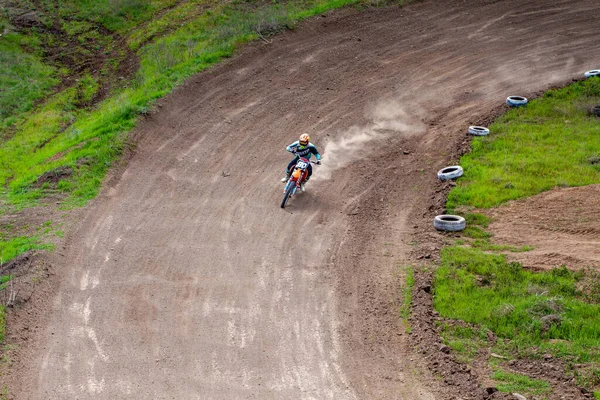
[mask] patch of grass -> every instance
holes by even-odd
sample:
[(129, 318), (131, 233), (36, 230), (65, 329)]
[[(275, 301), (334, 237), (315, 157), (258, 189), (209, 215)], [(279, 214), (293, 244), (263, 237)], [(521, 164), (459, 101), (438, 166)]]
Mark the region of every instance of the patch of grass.
[(7, 262), (18, 255), (30, 250), (49, 250), (54, 249), (54, 245), (41, 242), (37, 236), (21, 236), (8, 239), (0, 238), (0, 258), (3, 262)]
[(6, 287), (7, 282), (8, 282), (13, 279), (13, 276), (11, 275), (3, 275), (5, 276), (0, 276), (0, 290), (5, 289)]
[(586, 304), (577, 285), (583, 278), (582, 273), (573, 272), (563, 267), (546, 272), (536, 273), (523, 269), (519, 263), (507, 263), (504, 255), (486, 253), (478, 249), (455, 246), (443, 248), (441, 255), (441, 264), (435, 274), (434, 301), (435, 307), (443, 317), (467, 322), (492, 331), (500, 338), (509, 339), (513, 351), (524, 349), (549, 352), (558, 357), (570, 355), (581, 362), (600, 359), (600, 304)]
[(445, 344), (451, 348), (456, 353), (458, 361), (469, 364), (476, 358), (480, 350), (488, 345), (487, 341), (487, 337), (484, 330), (472, 327), (446, 323), (442, 323), (440, 331), (440, 334)]
[(447, 204), (449, 211), (461, 206), (470, 206), (478, 208), (488, 208), (511, 200), (534, 195), (557, 186), (578, 186), (600, 183), (600, 165), (592, 162), (600, 147), (600, 125), (595, 117), (590, 116), (581, 104), (596, 103), (600, 100), (600, 78), (592, 78), (572, 84), (566, 88), (548, 91), (542, 98), (531, 101), (527, 106), (510, 110), (490, 126), (491, 136), (473, 138), (472, 152), (460, 158), (465, 172), (455, 188), (450, 192)]
[(485, 231), (479, 227), (474, 225), (470, 227), (467, 223), (467, 227), (460, 233), (464, 236), (469, 237), (475, 239), (486, 239), (491, 237), (491, 234), (489, 232)]
[(75, 35), (86, 30), (88, 24), (101, 25), (110, 31), (122, 34), (140, 24), (152, 19), (154, 15), (164, 9), (176, 4), (177, 0), (104, 0), (88, 1), (63, 0), (52, 2), (41, 2), (37, 10), (45, 14), (44, 17), (59, 16), (69, 34)]
[(211, 6), (215, 6), (218, 2), (211, 0), (192, 0), (179, 4), (169, 10), (158, 18), (154, 18), (139, 29), (134, 30), (129, 36), (127, 41), (129, 46), (132, 50), (137, 50), (145, 43), (157, 36), (181, 26), (182, 24), (195, 18), (206, 11)]
[(503, 392), (514, 393), (516, 392), (525, 395), (545, 395), (551, 393), (551, 387), (549, 383), (543, 380), (533, 379), (521, 374), (513, 373), (504, 371), (498, 368), (494, 372), (491, 378), (498, 382), (497, 385), (498, 390)]
[(589, 388), (593, 387), (597, 388), (600, 384), (600, 369), (598, 364), (584, 365), (573, 369), (573, 374), (575, 378), (578, 385), (584, 387)]
[(411, 313), (412, 299), (412, 293), (414, 286), (415, 281), (414, 278), (414, 267), (408, 266), (405, 273), (405, 283), (402, 289), (402, 295), (403, 301), (400, 310), (400, 314), (404, 322), (405, 328), (408, 333), (410, 331), (410, 327), (408, 321)]
[(2, 66), (0, 74), (0, 136), (5, 129), (14, 125), (22, 114), (31, 110), (36, 102), (48, 94), (53, 86), (60, 82), (55, 76), (55, 68), (44, 64), (39, 56), (25, 52), (22, 46), (27, 45), (27, 38), (17, 33), (12, 32), (3, 35), (0, 41), (0, 62)]
[[(434, 304), (441, 316), (474, 327), (470, 333), (441, 330), (445, 340), (467, 363), (477, 345), (490, 346), (492, 351), (510, 357), (539, 359), (548, 354), (565, 360), (578, 385), (597, 389), (600, 384), (600, 288), (598, 273), (593, 270), (571, 271), (564, 267), (537, 273), (523, 268), (519, 263), (507, 262), (505, 255), (495, 253), (508, 251), (515, 252), (532, 250), (530, 246), (517, 247), (491, 243), (484, 229), (490, 221), (477, 215), (465, 214), (469, 228), (463, 234), (464, 241), (442, 249), (440, 265), (434, 276)], [(491, 126), (492, 135), (473, 139), (473, 151), (460, 160), (466, 174), (450, 193), (447, 205), (449, 212), (493, 207), (509, 200), (534, 195), (557, 186), (564, 187), (600, 183), (600, 165), (597, 161), (600, 142), (600, 126), (595, 118), (588, 115), (589, 104), (598, 102), (600, 98), (600, 79), (595, 78), (576, 83), (564, 89), (550, 91), (542, 98), (531, 102), (526, 108), (512, 109)], [(496, 364), (493, 379), (498, 381), (498, 388), (503, 391), (543, 396), (551, 391), (548, 383), (503, 371)], [(493, 344), (478, 343), (473, 334), (477, 330), (490, 330), (497, 338)]]
[(466, 213), (463, 217), (465, 218), (467, 225), (476, 225), (480, 226), (484, 228), (487, 228), (491, 222), (491, 218), (483, 214), (477, 213)]

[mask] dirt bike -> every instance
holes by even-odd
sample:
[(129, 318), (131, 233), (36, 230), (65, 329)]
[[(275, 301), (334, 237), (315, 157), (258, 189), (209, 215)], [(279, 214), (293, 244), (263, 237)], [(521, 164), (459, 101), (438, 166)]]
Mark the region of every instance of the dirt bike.
[(308, 169), (309, 163), (317, 164), (316, 162), (310, 161), (306, 158), (300, 157), (297, 162), (290, 175), (286, 183), (284, 190), (284, 196), (280, 206), (284, 208), (288, 202), (295, 194), (297, 190), (305, 180), (308, 175)]

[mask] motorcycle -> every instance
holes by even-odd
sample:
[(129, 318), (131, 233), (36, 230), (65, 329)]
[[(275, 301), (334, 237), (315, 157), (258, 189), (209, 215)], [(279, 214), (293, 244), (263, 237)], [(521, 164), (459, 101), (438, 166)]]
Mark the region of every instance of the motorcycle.
[(286, 183), (284, 190), (284, 196), (280, 206), (284, 208), (288, 202), (295, 194), (298, 188), (300, 188), (302, 183), (306, 178), (308, 174), (308, 169), (309, 163), (317, 164), (316, 162), (310, 161), (306, 158), (300, 157), (297, 162), (290, 175)]

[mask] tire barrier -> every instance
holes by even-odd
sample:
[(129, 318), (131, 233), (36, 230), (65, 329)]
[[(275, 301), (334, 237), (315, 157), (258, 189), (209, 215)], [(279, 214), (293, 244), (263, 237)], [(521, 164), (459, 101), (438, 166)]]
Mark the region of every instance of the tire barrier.
[(512, 107), (519, 107), (524, 105), (528, 102), (527, 98), (520, 96), (508, 96), (506, 100), (506, 104)]
[(439, 180), (443, 181), (455, 179), (463, 175), (463, 168), (460, 166), (449, 166), (438, 171), (437, 175)]
[(600, 70), (596, 69), (597, 70), (591, 70), (584, 73), (584, 75), (587, 79), (588, 78), (595, 76), (600, 76)]
[(468, 130), (468, 133), (475, 136), (484, 136), (489, 135), (490, 131), (488, 128), (479, 126), (470, 126)]
[(439, 215), (434, 218), (434, 226), (437, 230), (444, 231), (455, 232), (464, 230), (466, 227), (466, 222), (464, 218), (460, 216), (454, 215)]

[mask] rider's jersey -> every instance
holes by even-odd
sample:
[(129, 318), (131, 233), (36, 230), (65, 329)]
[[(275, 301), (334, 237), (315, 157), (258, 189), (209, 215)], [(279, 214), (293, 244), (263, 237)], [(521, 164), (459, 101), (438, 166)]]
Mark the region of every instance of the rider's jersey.
[(303, 157), (310, 160), (311, 155), (314, 154), (317, 160), (321, 160), (321, 156), (316, 148), (313, 144), (309, 142), (308, 146), (301, 146), (298, 141), (297, 141), (287, 146), (286, 150), (289, 152), (294, 152), (297, 157)]

